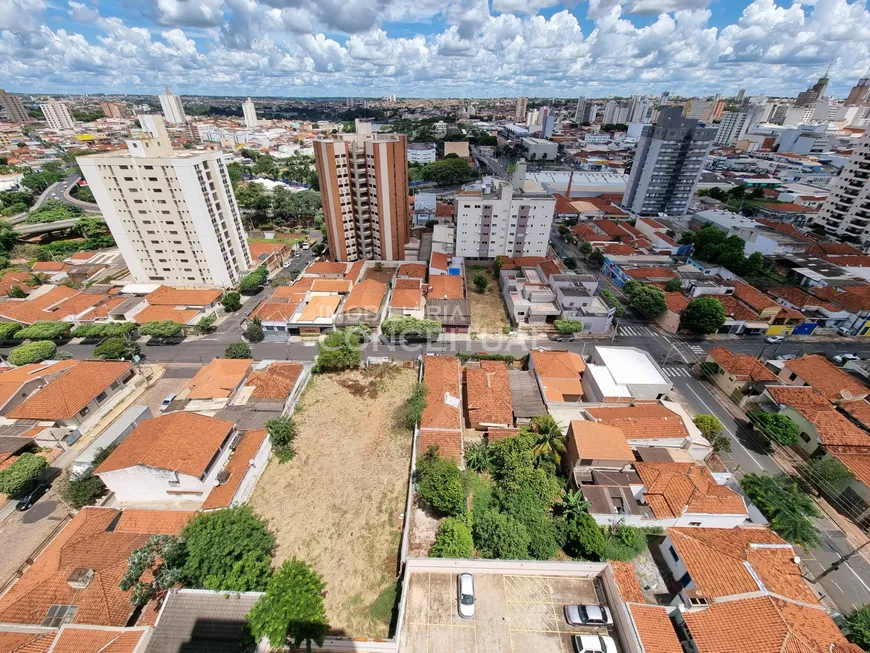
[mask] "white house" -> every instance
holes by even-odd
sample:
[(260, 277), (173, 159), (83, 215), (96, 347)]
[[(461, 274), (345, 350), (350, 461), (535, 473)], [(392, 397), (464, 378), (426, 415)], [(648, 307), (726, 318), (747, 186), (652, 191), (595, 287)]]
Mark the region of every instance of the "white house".
[(583, 376), (583, 388), (588, 402), (630, 402), (636, 399), (647, 400), (661, 400), (672, 389), (673, 385), (649, 353), (643, 350), (631, 347), (607, 347), (595, 346)]
[(202, 502), (217, 483), (219, 473), (225, 466), (237, 434), (233, 423), (195, 413), (183, 411), (166, 414), (143, 422), (93, 471), (115, 495), (121, 504), (152, 502)]

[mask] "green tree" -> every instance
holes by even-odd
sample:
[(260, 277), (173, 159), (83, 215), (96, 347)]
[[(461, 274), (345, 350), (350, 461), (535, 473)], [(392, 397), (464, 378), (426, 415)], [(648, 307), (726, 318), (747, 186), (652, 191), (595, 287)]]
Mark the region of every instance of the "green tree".
[(825, 455), (824, 457), (812, 458), (802, 465), (800, 469), (802, 475), (806, 478), (814, 485), (822, 488), (827, 491), (838, 486), (844, 481), (854, 479), (854, 475), (839, 459)]
[(665, 296), (662, 290), (654, 286), (645, 286), (631, 296), (631, 303), (636, 308), (644, 315), (648, 317), (652, 317), (657, 316), (664, 312), (667, 308)]
[(587, 513), (590, 503), (583, 496), (581, 490), (575, 490), (567, 489), (560, 501), (556, 505), (562, 515), (569, 520), (578, 518), (582, 514)]
[(40, 194), (45, 191), (48, 187), (62, 179), (62, 175), (58, 172), (54, 171), (45, 171), (43, 172), (33, 172), (25, 174), (22, 179), (21, 184), (35, 193)]
[(566, 450), (566, 437), (562, 434), (561, 429), (555, 419), (550, 415), (544, 415), (533, 418), (532, 424), (536, 439), (533, 451), (534, 456), (538, 459), (543, 458), (550, 459), (557, 467), (561, 461), (561, 456)]
[(67, 337), (72, 327), (72, 323), (62, 322), (36, 322), (16, 332), (15, 336), (17, 339), (42, 340), (55, 340)]
[(583, 324), (582, 321), (576, 320), (568, 320), (563, 319), (559, 320), (555, 320), (553, 324), (559, 334), (572, 334), (582, 332), (583, 328)]
[(691, 301), (682, 313), (680, 322), (681, 326), (696, 333), (707, 334), (716, 333), (726, 321), (725, 311), (720, 301), (711, 297), (701, 297)]
[(240, 294), (237, 292), (231, 291), (225, 293), (222, 299), (222, 305), (227, 312), (233, 312), (241, 308)]
[(248, 341), (255, 343), (260, 342), (264, 340), (264, 332), (259, 318), (254, 317), (247, 325), (245, 329), (244, 334)]
[(473, 278), (472, 281), (476, 291), (479, 293), (485, 292), (489, 285), (489, 281), (487, 277), (482, 273), (476, 273)]
[(813, 501), (791, 478), (784, 474), (775, 475), (750, 473), (744, 476), (739, 483), (748, 497), (768, 520), (772, 529), (788, 541), (808, 547), (818, 546), (819, 541), (818, 530), (809, 518), (819, 518), (821, 514)]
[(122, 337), (110, 337), (95, 347), (94, 356), (99, 359), (127, 360), (131, 360), (140, 354), (140, 348), (139, 344)]
[(844, 617), (845, 632), (849, 641), (855, 644), (865, 651), (870, 651), (870, 605), (864, 605), (856, 608)]
[(22, 493), (34, 484), (47, 466), (47, 462), (45, 458), (29, 452), (25, 452), (19, 455), (11, 465), (0, 471), (0, 493), (12, 496), (16, 496)]
[(195, 329), (198, 334), (204, 334), (208, 333), (212, 331), (216, 320), (216, 315), (212, 314), (209, 314), (202, 317), (196, 324)]
[(194, 587), (222, 591), (261, 591), (266, 588), (270, 571), (270, 562), (275, 546), (275, 538), (269, 530), (267, 521), (256, 515), (250, 507), (238, 506), (205, 513), (199, 513), (187, 525), (182, 532), (181, 537), (185, 544), (186, 552), (183, 573), (188, 584)]
[(682, 287), (682, 283), (680, 278), (674, 278), (667, 282), (664, 288), (665, 292), (677, 292), (681, 291)]
[(91, 190), (89, 186), (78, 186), (75, 195), (76, 199), (82, 202), (92, 203), (96, 203), (95, 199)]
[(139, 328), (140, 333), (145, 336), (151, 337), (160, 340), (176, 337), (182, 334), (183, 328), (180, 323), (169, 320), (163, 321), (151, 321), (144, 324)]
[(317, 371), (337, 371), (360, 366), (360, 339), (358, 333), (352, 329), (340, 329), (330, 332), (325, 339), (318, 343), (318, 356), (316, 362)]
[(466, 467), (474, 472), (482, 472), (489, 471), (491, 462), (489, 445), (486, 442), (482, 441), (468, 446), (464, 449), (464, 456)]
[(454, 461), (440, 457), (436, 449), (432, 448), (416, 461), (416, 483), (420, 499), (425, 505), (442, 514), (454, 516), (465, 514), (467, 507), (464, 486), (460, 470)]
[(786, 446), (792, 445), (798, 440), (800, 432), (800, 428), (791, 418), (784, 414), (780, 413), (771, 413), (758, 410), (752, 411), (748, 414), (750, 420), (765, 436), (781, 445)]
[(443, 558), (472, 558), (474, 554), (474, 544), (471, 531), (468, 525), (462, 518), (448, 517), (441, 521), (436, 539), (430, 552), (430, 557)]
[(268, 277), (268, 271), (265, 266), (261, 266), (241, 279), (239, 283), (239, 291), (244, 294), (250, 294), (256, 291), (262, 286), (264, 285)]
[(458, 157), (449, 157), (426, 165), (423, 169), (422, 174), (424, 179), (432, 181), (441, 186), (446, 186), (460, 184), (474, 179), (476, 175), (465, 160)]
[(693, 419), (694, 425), (700, 430), (702, 434), (707, 440), (711, 440), (721, 433), (723, 426), (717, 417), (709, 414), (698, 414)]
[(20, 331), (22, 327), (18, 323), (12, 322), (2, 322), (0, 325), (0, 341), (5, 341), (11, 339), (16, 333)]
[(70, 478), (68, 469), (59, 485), (59, 493), (66, 503), (75, 509), (79, 509), (87, 505), (92, 505), (107, 492), (107, 488), (100, 479), (89, 471), (74, 479)]
[(570, 557), (588, 560), (598, 560), (602, 557), (606, 544), (606, 540), (603, 530), (597, 524), (592, 516), (583, 511), (577, 517), (567, 521), (564, 550)]
[(22, 299), (27, 297), (27, 292), (18, 285), (12, 285), (7, 293), (7, 297), (18, 299)]
[(432, 339), (436, 339), (441, 333), (441, 324), (434, 320), (430, 320), (420, 319), (408, 316), (391, 316), (384, 320), (381, 326), (381, 332), (385, 335), (389, 337), (410, 336), (423, 336)]
[(588, 242), (584, 241), (579, 245), (579, 250), (584, 259), (587, 259), (594, 250), (593, 246)]
[(625, 294), (630, 298), (635, 294), (643, 289), (644, 286), (641, 282), (631, 279), (624, 283), (622, 289)]
[(11, 364), (18, 366), (33, 363), (38, 363), (53, 358), (57, 350), (56, 344), (50, 341), (37, 341), (24, 344), (12, 350), (6, 360)]
[(475, 520), (473, 531), (474, 542), (481, 557), (486, 558), (516, 560), (527, 559), (529, 546), (531, 541), (526, 527), (512, 516), (492, 510), (488, 510)]
[(280, 464), (293, 459), (295, 452), (293, 445), (296, 435), (296, 427), (295, 423), (291, 417), (283, 416), (266, 421), (265, 428), (269, 436), (273, 451)]
[(268, 638), (271, 648), (282, 649), (289, 640), (293, 649), (301, 648), (303, 644), (310, 653), (312, 642), (322, 647), (325, 635), (329, 629), (323, 598), (325, 594), (326, 584), (320, 575), (308, 564), (294, 558), (283, 563), (268, 583), (265, 594), (253, 607), (247, 617), (250, 630), (256, 639)]
[(587, 256), (587, 262), (594, 268), (600, 268), (603, 264), (605, 260), (605, 256), (601, 250), (595, 249)]
[(230, 359), (250, 359), (252, 356), (252, 352), (250, 346), (245, 343), (230, 343), (225, 347), (224, 357)]

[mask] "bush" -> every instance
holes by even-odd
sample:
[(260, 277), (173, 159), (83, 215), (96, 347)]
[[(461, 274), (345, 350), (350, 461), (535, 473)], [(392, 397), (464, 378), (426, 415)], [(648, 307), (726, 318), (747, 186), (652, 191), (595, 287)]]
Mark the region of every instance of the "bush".
[(799, 468), (803, 476), (809, 480), (813, 485), (828, 493), (835, 489), (842, 481), (853, 479), (854, 475), (839, 459), (826, 456), (819, 458), (812, 458)]
[(556, 537), (556, 530), (554, 522), (549, 513), (539, 513), (524, 521), (524, 524), (529, 536), (529, 540), (528, 552), (533, 559), (542, 560), (548, 560), (554, 556), (558, 547)]
[(528, 553), (531, 540), (526, 527), (512, 516), (492, 510), (488, 510), (481, 515), (474, 524), (473, 533), (474, 542), (481, 557), (488, 558), (515, 560), (529, 559)]
[(257, 343), (264, 340), (264, 332), (260, 321), (256, 318), (255, 318), (249, 322), (244, 332), (245, 337), (251, 342)]
[(678, 292), (682, 290), (682, 283), (680, 278), (674, 278), (667, 282), (664, 288), (665, 292)]
[(27, 297), (26, 291), (22, 289), (19, 285), (12, 285), (7, 293), (8, 297), (16, 299), (22, 299)]
[(432, 339), (437, 338), (441, 332), (441, 324), (434, 320), (417, 319), (413, 317), (399, 316), (394, 316), (386, 319), (381, 326), (381, 330), (384, 335), (389, 337), (410, 336), (420, 336)]
[(89, 471), (72, 480), (67, 469), (59, 486), (59, 492), (61, 496), (72, 508), (79, 509), (88, 505), (93, 505), (100, 498), (105, 495), (107, 489), (99, 477), (95, 476)]
[(22, 327), (18, 323), (12, 322), (2, 322), (0, 325), (0, 341), (10, 340)]
[(254, 271), (250, 273), (241, 279), (238, 286), (240, 294), (241, 293), (247, 294), (255, 291), (265, 284), (268, 277), (268, 272), (266, 266), (260, 266)]
[(582, 513), (576, 517), (567, 521), (564, 533), (565, 540), (564, 549), (566, 553), (572, 557), (587, 560), (600, 560), (604, 553), (606, 542), (603, 530), (598, 525), (592, 516), (587, 513)]
[(359, 366), (361, 358), (360, 353), (360, 341), (359, 332), (352, 328), (335, 330), (328, 334), (324, 340), (318, 343), (318, 356), (316, 360), (316, 371), (336, 371)]
[(139, 344), (121, 337), (112, 337), (107, 339), (95, 347), (94, 356), (99, 359), (103, 359), (124, 360), (128, 359), (132, 360), (134, 356), (138, 356), (141, 350)]
[(818, 529), (810, 518), (819, 518), (821, 514), (813, 501), (791, 478), (784, 474), (775, 475), (750, 473), (744, 476), (739, 483), (748, 497), (768, 520), (771, 528), (787, 541), (807, 547), (818, 547), (819, 539)]
[(602, 555), (603, 559), (628, 562), (635, 558), (647, 549), (647, 530), (619, 523), (608, 528), (607, 539)]
[(228, 312), (233, 312), (241, 308), (240, 293), (232, 291), (224, 294), (221, 302), (224, 308)]
[(202, 317), (196, 324), (195, 329), (198, 334), (204, 334), (208, 333), (212, 330), (214, 325), (216, 321), (216, 316), (213, 314), (209, 314)]
[(293, 442), (296, 436), (296, 428), (295, 423), (292, 418), (283, 416), (269, 420), (265, 423), (265, 428), (269, 436), (273, 450), (280, 464), (293, 459), (295, 456), (295, 451), (293, 447)]
[(183, 333), (183, 328), (180, 323), (169, 320), (164, 321), (151, 321), (142, 325), (139, 330), (142, 335), (162, 339), (170, 338), (178, 336)]
[(625, 308), (616, 296), (612, 292), (605, 288), (601, 288), (599, 291), (599, 295), (607, 305), (615, 309), (614, 317), (621, 318), (625, 315)]
[(796, 423), (788, 416), (780, 413), (768, 413), (760, 410), (752, 411), (748, 414), (751, 422), (768, 438), (784, 446), (788, 446), (797, 442), (800, 433), (800, 429)]
[(581, 332), (583, 329), (583, 325), (582, 321), (574, 320), (555, 320), (553, 323), (558, 333), (563, 334), (572, 334)]
[(417, 487), (420, 500), (430, 508), (442, 514), (456, 516), (464, 514), (467, 508), (464, 486), (460, 470), (454, 461), (447, 459), (443, 459), (438, 455), (437, 450), (433, 448), (417, 460)]
[(413, 429), (415, 425), (419, 423), (426, 406), (426, 398), (428, 390), (424, 383), (416, 383), (412, 389), (411, 394), (405, 405), (405, 411), (404, 420), (407, 427)]
[(464, 457), (467, 468), (475, 472), (484, 472), (490, 470), (491, 465), (490, 446), (485, 442), (482, 441), (468, 446), (464, 449)]
[(844, 621), (845, 630), (848, 640), (866, 651), (870, 650), (870, 606), (865, 605), (856, 608), (845, 616)]
[(136, 330), (137, 324), (130, 322), (111, 322), (76, 326), (72, 331), (70, 335), (73, 337), (92, 338), (102, 338), (124, 336)]
[(53, 358), (57, 350), (57, 346), (52, 341), (37, 341), (24, 344), (12, 350), (7, 359), (10, 364), (18, 366), (33, 363), (38, 363)]
[(461, 518), (453, 517), (447, 517), (441, 522), (435, 542), (430, 552), (430, 557), (443, 558), (472, 558), (474, 553), (474, 545), (471, 531), (468, 525)]
[(509, 354), (499, 354), (479, 352), (468, 352), (460, 351), (456, 353), (456, 357), (462, 361), (475, 360), (479, 361), (488, 360), (500, 361), (510, 365), (516, 360), (514, 356)]
[(55, 340), (67, 337), (73, 325), (67, 322), (37, 322), (15, 333), (15, 338), (20, 339), (27, 339), (36, 341), (41, 340)]
[(715, 416), (707, 414), (699, 414), (694, 417), (693, 422), (696, 427), (700, 430), (702, 434), (707, 440), (712, 442), (713, 439), (721, 433), (723, 427), (720, 421)]
[(46, 458), (27, 452), (18, 456), (14, 463), (8, 467), (0, 471), (0, 493), (12, 496), (17, 496), (30, 487), (36, 481), (47, 466)]
[(482, 273), (478, 273), (473, 277), (472, 282), (476, 291), (479, 293), (484, 293), (489, 286), (489, 281), (487, 277)]
[(225, 347), (224, 357), (230, 359), (248, 359), (252, 357), (252, 352), (250, 346), (245, 343), (231, 343)]

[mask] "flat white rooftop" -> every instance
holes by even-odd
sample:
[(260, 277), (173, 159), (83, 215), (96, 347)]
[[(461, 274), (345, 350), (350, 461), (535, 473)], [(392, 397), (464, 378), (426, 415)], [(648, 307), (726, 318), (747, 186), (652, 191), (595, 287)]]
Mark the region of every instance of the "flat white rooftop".
[(662, 374), (651, 360), (647, 353), (630, 348), (616, 347), (596, 347), (596, 351), (612, 376), (615, 383), (622, 385), (654, 385), (671, 383)]

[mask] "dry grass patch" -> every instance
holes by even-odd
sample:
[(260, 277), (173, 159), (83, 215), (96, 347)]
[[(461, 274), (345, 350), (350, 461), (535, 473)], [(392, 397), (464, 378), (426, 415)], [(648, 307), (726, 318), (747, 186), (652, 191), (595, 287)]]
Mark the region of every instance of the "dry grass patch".
[[(504, 334), (505, 328), (510, 329), (511, 324), (507, 316), (505, 307), (497, 281), (491, 269), (481, 266), (470, 266), (467, 272), (467, 291), (470, 302), (471, 318), (471, 331), (480, 334)], [(477, 274), (484, 274), (489, 282), (488, 288), (482, 293), (477, 292), (472, 281)]]
[(399, 414), (418, 376), (414, 369), (385, 367), (313, 376), (294, 414), (298, 434), (294, 443), (297, 454), (292, 461), (281, 466), (273, 459), (260, 480), (250, 502), (255, 511), (268, 519), (277, 539), (276, 566), (293, 555), (312, 564), (327, 582), (326, 608), (331, 625), (337, 632), (352, 636), (387, 637), (389, 623), (383, 604), (395, 579), (411, 449), (411, 431), (403, 426)]

